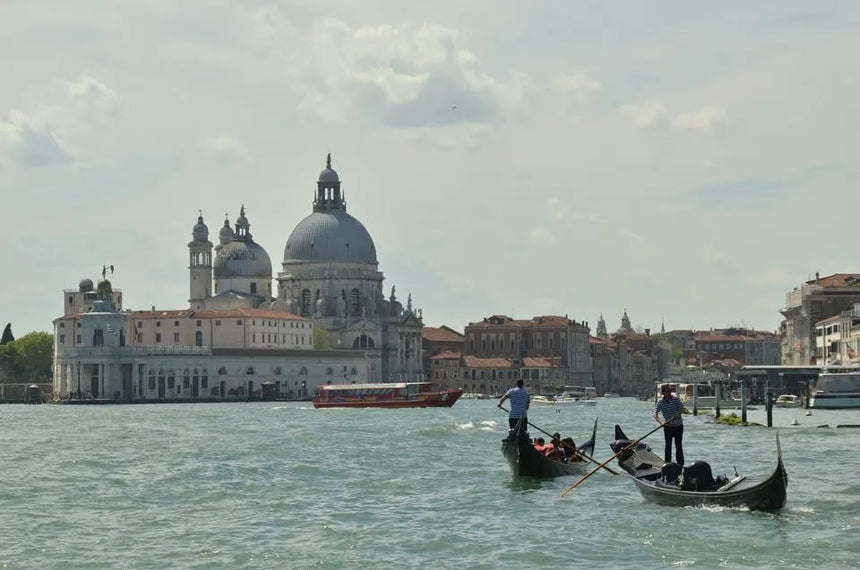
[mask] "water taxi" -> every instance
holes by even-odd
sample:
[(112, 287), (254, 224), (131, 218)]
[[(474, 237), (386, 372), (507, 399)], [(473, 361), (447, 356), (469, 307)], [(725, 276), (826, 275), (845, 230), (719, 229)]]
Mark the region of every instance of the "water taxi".
[(778, 396), (773, 405), (777, 407), (788, 408), (800, 407), (801, 404), (801, 400), (799, 396), (792, 394), (783, 394)]
[[(668, 382), (666, 383), (658, 383), (657, 388), (656, 399), (660, 399), (663, 384), (668, 384), (687, 409), (693, 410), (694, 402), (698, 408), (714, 408), (716, 404), (716, 397), (714, 389), (710, 384), (704, 383), (680, 383)], [(722, 395), (719, 404), (721, 408), (737, 408), (741, 407), (741, 400)]]
[(429, 382), (403, 382), (399, 383), (332, 384), (318, 386), (312, 402), (315, 408), (343, 407), (368, 408), (408, 408), (431, 407), (451, 407), (463, 394), (463, 389), (441, 389)]

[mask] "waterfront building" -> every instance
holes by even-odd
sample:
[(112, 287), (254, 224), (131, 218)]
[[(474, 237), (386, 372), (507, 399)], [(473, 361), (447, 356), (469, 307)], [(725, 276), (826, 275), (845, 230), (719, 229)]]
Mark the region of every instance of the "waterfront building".
[(786, 294), (786, 303), (784, 308), (780, 311), (784, 318), (780, 326), (782, 365), (802, 365), (815, 364), (815, 323), (852, 309), (854, 303), (860, 302), (860, 274), (856, 273), (835, 274), (823, 277), (816, 273), (815, 278), (802, 284)]
[[(462, 353), (465, 345), (464, 334), (444, 325), (439, 327), (434, 327), (424, 326), (422, 330), (422, 339), (424, 366), (424, 371), (432, 372), (432, 358), (443, 353)], [(431, 379), (435, 379), (431, 373)]]
[[(517, 320), (504, 315), (495, 315), (470, 324), (465, 328), (464, 369), (464, 380), (480, 381), (481, 372), (485, 372), (485, 380), (493, 381), (493, 374), (487, 371), (496, 370), (496, 380), (502, 371), (505, 382), (521, 378), (536, 389), (561, 391), (565, 385), (593, 386), (589, 328), (587, 323), (574, 321), (566, 316), (537, 316), (527, 320)], [(507, 368), (495, 366), (495, 360), (510, 360), (511, 376), (508, 379)]]
[(860, 360), (860, 317), (860, 303), (854, 303), (851, 309), (844, 311), (837, 315), (817, 322), (814, 327), (815, 348), (813, 356), (816, 362), (822, 365), (849, 365), (856, 366)]
[(387, 300), (382, 294), (383, 274), (379, 271), (374, 242), (362, 224), (347, 213), (345, 195), (329, 154), (316, 186), (311, 213), (298, 224), (287, 239), (280, 271), (277, 276), (278, 294), (273, 294), (272, 263), (265, 249), (254, 241), (244, 204), (233, 228), (226, 219), (213, 246), (201, 212), (189, 243), (189, 309), (123, 311), (121, 290), (114, 290), (104, 271), (96, 289), (90, 279), (81, 280), (78, 290), (64, 290), (64, 315), (54, 321), (55, 343), (54, 376), (55, 396), (72, 393), (119, 400), (184, 399), (242, 397), (262, 393), (265, 387), (287, 397), (307, 398), (319, 383), (405, 381), (422, 381), (422, 315), (409, 296), (405, 306), (396, 298), (394, 286)]

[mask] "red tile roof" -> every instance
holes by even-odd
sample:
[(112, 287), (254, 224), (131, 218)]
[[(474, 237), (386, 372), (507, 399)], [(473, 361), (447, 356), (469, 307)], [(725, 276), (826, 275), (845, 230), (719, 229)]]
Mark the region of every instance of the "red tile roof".
[(455, 352), (447, 351), (440, 354), (430, 357), (430, 360), (458, 360), (461, 356), (461, 352)]
[(432, 342), (450, 342), (465, 343), (464, 335), (455, 330), (443, 325), (440, 327), (423, 327), (422, 336), (424, 340)]
[(844, 273), (840, 274), (834, 274), (816, 279), (811, 280), (806, 282), (806, 284), (813, 285), (817, 284), (826, 287), (837, 287), (860, 286), (860, 273)]
[(504, 358), (484, 358), (468, 355), (463, 357), (466, 367), (471, 368), (511, 368), (511, 360)]

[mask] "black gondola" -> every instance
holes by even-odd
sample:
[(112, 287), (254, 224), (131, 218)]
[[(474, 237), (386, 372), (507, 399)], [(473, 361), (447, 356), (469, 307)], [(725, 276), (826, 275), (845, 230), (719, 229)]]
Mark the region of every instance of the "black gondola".
[[(674, 463), (668, 463), (643, 443), (621, 453), (618, 459), (619, 466), (630, 475), (644, 499), (661, 505), (678, 506), (700, 506), (745, 507), (751, 510), (776, 511), (784, 506), (786, 499), (787, 476), (782, 459), (779, 437), (777, 432), (777, 465), (772, 475), (762, 481), (737, 475), (731, 479), (720, 475), (714, 480), (710, 467), (706, 462), (698, 461), (684, 468)], [(631, 443), (620, 427), (615, 425), (615, 439), (610, 446), (616, 453)]]
[[(577, 461), (563, 462), (549, 458), (535, 449), (524, 426), (518, 425), (502, 442), (502, 451), (515, 477), (550, 478), (560, 476), (582, 474), (589, 464), (584, 460)], [(593, 454), (597, 423), (595, 419), (591, 440), (576, 448), (581, 452), (589, 456)]]

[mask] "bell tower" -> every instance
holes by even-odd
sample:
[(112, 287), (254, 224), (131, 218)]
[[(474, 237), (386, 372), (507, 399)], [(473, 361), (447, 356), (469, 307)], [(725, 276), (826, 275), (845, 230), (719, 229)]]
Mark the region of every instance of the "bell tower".
[(209, 234), (208, 227), (204, 224), (202, 210), (192, 231), (193, 239), (188, 245), (189, 251), (189, 272), (190, 294), (189, 303), (191, 309), (204, 309), (206, 299), (211, 298), (212, 282), (212, 254), (213, 244), (208, 240)]

